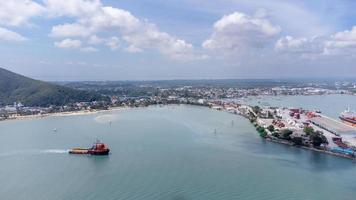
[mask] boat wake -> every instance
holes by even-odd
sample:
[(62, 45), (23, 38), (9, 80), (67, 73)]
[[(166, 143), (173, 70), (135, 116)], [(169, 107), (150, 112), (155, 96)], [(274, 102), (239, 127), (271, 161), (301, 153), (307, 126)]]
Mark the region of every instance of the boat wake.
[(94, 118), (95, 122), (105, 124), (103, 123), (108, 123), (113, 122), (118, 120), (118, 116), (117, 115), (109, 114), (104, 114), (106, 115), (101, 115)]
[(69, 150), (61, 149), (50, 149), (46, 150), (42, 150), (42, 153), (48, 153), (61, 154), (68, 153)]
[(68, 153), (69, 150), (63, 149), (45, 149), (41, 150), (37, 149), (31, 149), (27, 150), (20, 150), (8, 152), (0, 152), (0, 157), (13, 156), (29, 155), (33, 155), (50, 154), (63, 154)]

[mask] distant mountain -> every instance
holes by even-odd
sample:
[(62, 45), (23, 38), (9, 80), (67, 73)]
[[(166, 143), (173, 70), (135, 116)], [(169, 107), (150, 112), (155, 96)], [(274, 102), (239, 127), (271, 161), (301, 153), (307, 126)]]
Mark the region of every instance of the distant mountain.
[(103, 100), (107, 100), (107, 98), (97, 93), (93, 92), (78, 90), (71, 88), (41, 81), (32, 79), (12, 72), (4, 69), (0, 67), (0, 105), (6, 105), (11, 104), (14, 102), (20, 102), (27, 106), (39, 106), (60, 105), (64, 105), (69, 103), (80, 102), (85, 102)]

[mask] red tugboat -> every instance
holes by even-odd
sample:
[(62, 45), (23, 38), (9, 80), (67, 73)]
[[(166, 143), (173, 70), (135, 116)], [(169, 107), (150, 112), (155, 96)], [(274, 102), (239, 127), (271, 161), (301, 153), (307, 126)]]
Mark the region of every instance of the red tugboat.
[(342, 121), (352, 126), (356, 126), (356, 113), (352, 111), (350, 111), (350, 109), (345, 110), (347, 111), (342, 112), (340, 116), (339, 117)]
[(110, 149), (103, 143), (99, 141), (96, 141), (91, 148), (87, 149), (81, 148), (74, 148), (69, 151), (70, 154), (81, 154), (98, 155), (108, 155), (110, 151)]

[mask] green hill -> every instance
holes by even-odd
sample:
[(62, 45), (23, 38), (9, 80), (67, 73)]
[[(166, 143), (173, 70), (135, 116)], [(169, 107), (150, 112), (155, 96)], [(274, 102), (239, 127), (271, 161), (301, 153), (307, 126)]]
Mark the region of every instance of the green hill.
[(60, 105), (64, 105), (69, 103), (80, 102), (85, 102), (103, 100), (107, 100), (107, 98), (99, 94), (92, 92), (77, 90), (63, 86), (61, 86), (29, 78), (12, 72), (4, 69), (0, 67), (0, 105), (8, 105), (14, 102), (20, 102), (27, 106), (39, 106)]

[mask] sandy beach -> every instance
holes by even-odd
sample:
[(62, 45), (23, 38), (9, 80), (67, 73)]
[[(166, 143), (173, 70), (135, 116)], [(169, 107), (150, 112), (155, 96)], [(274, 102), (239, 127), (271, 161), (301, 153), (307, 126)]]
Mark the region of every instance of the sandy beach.
[(127, 109), (130, 107), (112, 107), (107, 110), (90, 110), (92, 111), (86, 110), (66, 112), (50, 113), (46, 114), (32, 115), (20, 116), (12, 117), (4, 120), (2, 121), (15, 120), (25, 120), (38, 118), (53, 117), (61, 117), (74, 116), (87, 115), (99, 113), (104, 113), (118, 110)]

